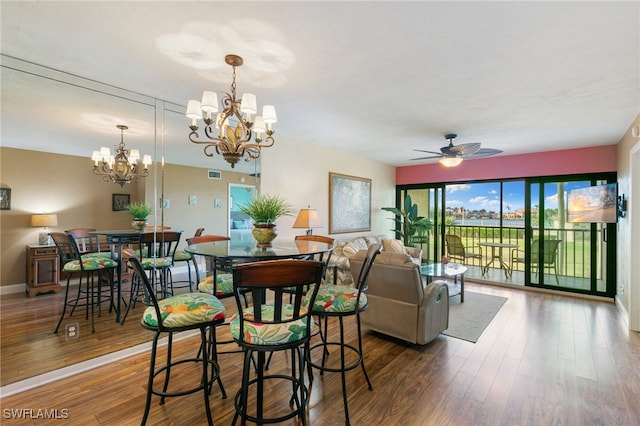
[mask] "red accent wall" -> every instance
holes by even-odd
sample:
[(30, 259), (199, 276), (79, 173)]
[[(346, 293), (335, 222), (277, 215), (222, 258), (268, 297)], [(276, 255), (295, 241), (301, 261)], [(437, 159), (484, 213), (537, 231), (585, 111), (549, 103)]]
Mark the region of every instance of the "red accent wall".
[(561, 175), (606, 172), (617, 172), (617, 152), (616, 145), (603, 146), (566, 150), (551, 151), (536, 153), (508, 156), (492, 157), (480, 159), (463, 161), (459, 166), (452, 168), (447, 168), (437, 163), (396, 168), (396, 185), (445, 182), (467, 181)]

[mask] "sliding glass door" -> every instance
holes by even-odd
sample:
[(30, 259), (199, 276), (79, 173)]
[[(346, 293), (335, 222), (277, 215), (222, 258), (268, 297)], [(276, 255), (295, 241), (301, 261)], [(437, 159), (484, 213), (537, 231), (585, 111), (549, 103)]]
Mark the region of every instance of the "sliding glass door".
[(526, 228), (528, 247), (525, 258), (525, 270), (529, 272), (525, 277), (525, 285), (565, 289), (577, 292), (597, 295), (610, 296), (615, 295), (615, 223), (607, 223), (598, 221), (576, 222), (568, 220), (568, 192), (600, 185), (609, 182), (605, 179), (594, 179), (590, 177), (585, 179), (567, 179), (540, 180), (531, 179), (527, 186), (529, 195), (528, 200), (529, 224)]
[(493, 181), (444, 183), (403, 186), (397, 188), (397, 206), (403, 209), (405, 197), (409, 195), (418, 208), (418, 214), (428, 218), (432, 225), (430, 231), (412, 236), (410, 244), (423, 249), (423, 264), (439, 262), (446, 251), (445, 234), (453, 234), (459, 237), (466, 250), (480, 255), (467, 257), (464, 262), (469, 268), (465, 275), (472, 279), (554, 289), (611, 297), (615, 294), (615, 214), (613, 222), (593, 221), (577, 222), (569, 216), (568, 194), (581, 188), (590, 188), (615, 181), (615, 172), (597, 175), (589, 175), (531, 178)]

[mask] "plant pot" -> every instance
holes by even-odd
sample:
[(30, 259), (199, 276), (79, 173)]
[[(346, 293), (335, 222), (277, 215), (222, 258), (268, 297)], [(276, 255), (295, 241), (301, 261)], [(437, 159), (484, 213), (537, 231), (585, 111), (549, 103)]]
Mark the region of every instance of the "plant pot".
[(277, 234), (276, 225), (272, 223), (254, 223), (254, 227), (252, 231), (253, 236), (257, 242), (257, 247), (271, 247), (272, 241), (276, 238)]
[(131, 226), (135, 229), (140, 231), (144, 230), (147, 224), (147, 219), (145, 218), (139, 219), (141, 218), (134, 218), (131, 223)]

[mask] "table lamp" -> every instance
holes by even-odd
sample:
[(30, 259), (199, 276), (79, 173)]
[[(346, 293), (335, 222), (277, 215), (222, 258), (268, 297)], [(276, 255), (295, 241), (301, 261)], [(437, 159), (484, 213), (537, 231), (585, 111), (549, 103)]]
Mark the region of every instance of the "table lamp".
[(321, 226), (318, 213), (316, 209), (311, 209), (309, 205), (308, 208), (300, 210), (293, 226), (293, 228), (307, 228), (306, 235), (312, 235), (313, 228), (320, 228)]
[(39, 245), (51, 245), (52, 241), (47, 228), (51, 226), (58, 226), (58, 221), (57, 214), (33, 214), (31, 217), (31, 227), (42, 227), (45, 229), (39, 233)]

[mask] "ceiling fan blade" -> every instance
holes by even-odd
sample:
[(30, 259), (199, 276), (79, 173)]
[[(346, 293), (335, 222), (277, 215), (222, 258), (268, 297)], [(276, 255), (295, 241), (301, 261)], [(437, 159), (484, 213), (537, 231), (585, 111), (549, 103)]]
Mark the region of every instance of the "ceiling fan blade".
[[(438, 152), (431, 151), (418, 149), (414, 149), (414, 151), (422, 152), (427, 153), (434, 154), (438, 156), (442, 156), (442, 154)], [(437, 157), (432, 157), (435, 158)]]
[(467, 159), (480, 158), (486, 157), (502, 153), (503, 151), (498, 149), (484, 148), (482, 148), (469, 155), (463, 155), (463, 158)]
[(452, 153), (463, 156), (470, 155), (480, 150), (482, 145), (479, 143), (468, 143), (466, 144), (462, 144), (451, 147), (449, 149)]
[(423, 157), (417, 158), (413, 158), (409, 160), (423, 160), (430, 159), (443, 158), (443, 156), (441, 155), (437, 155), (435, 156)]

